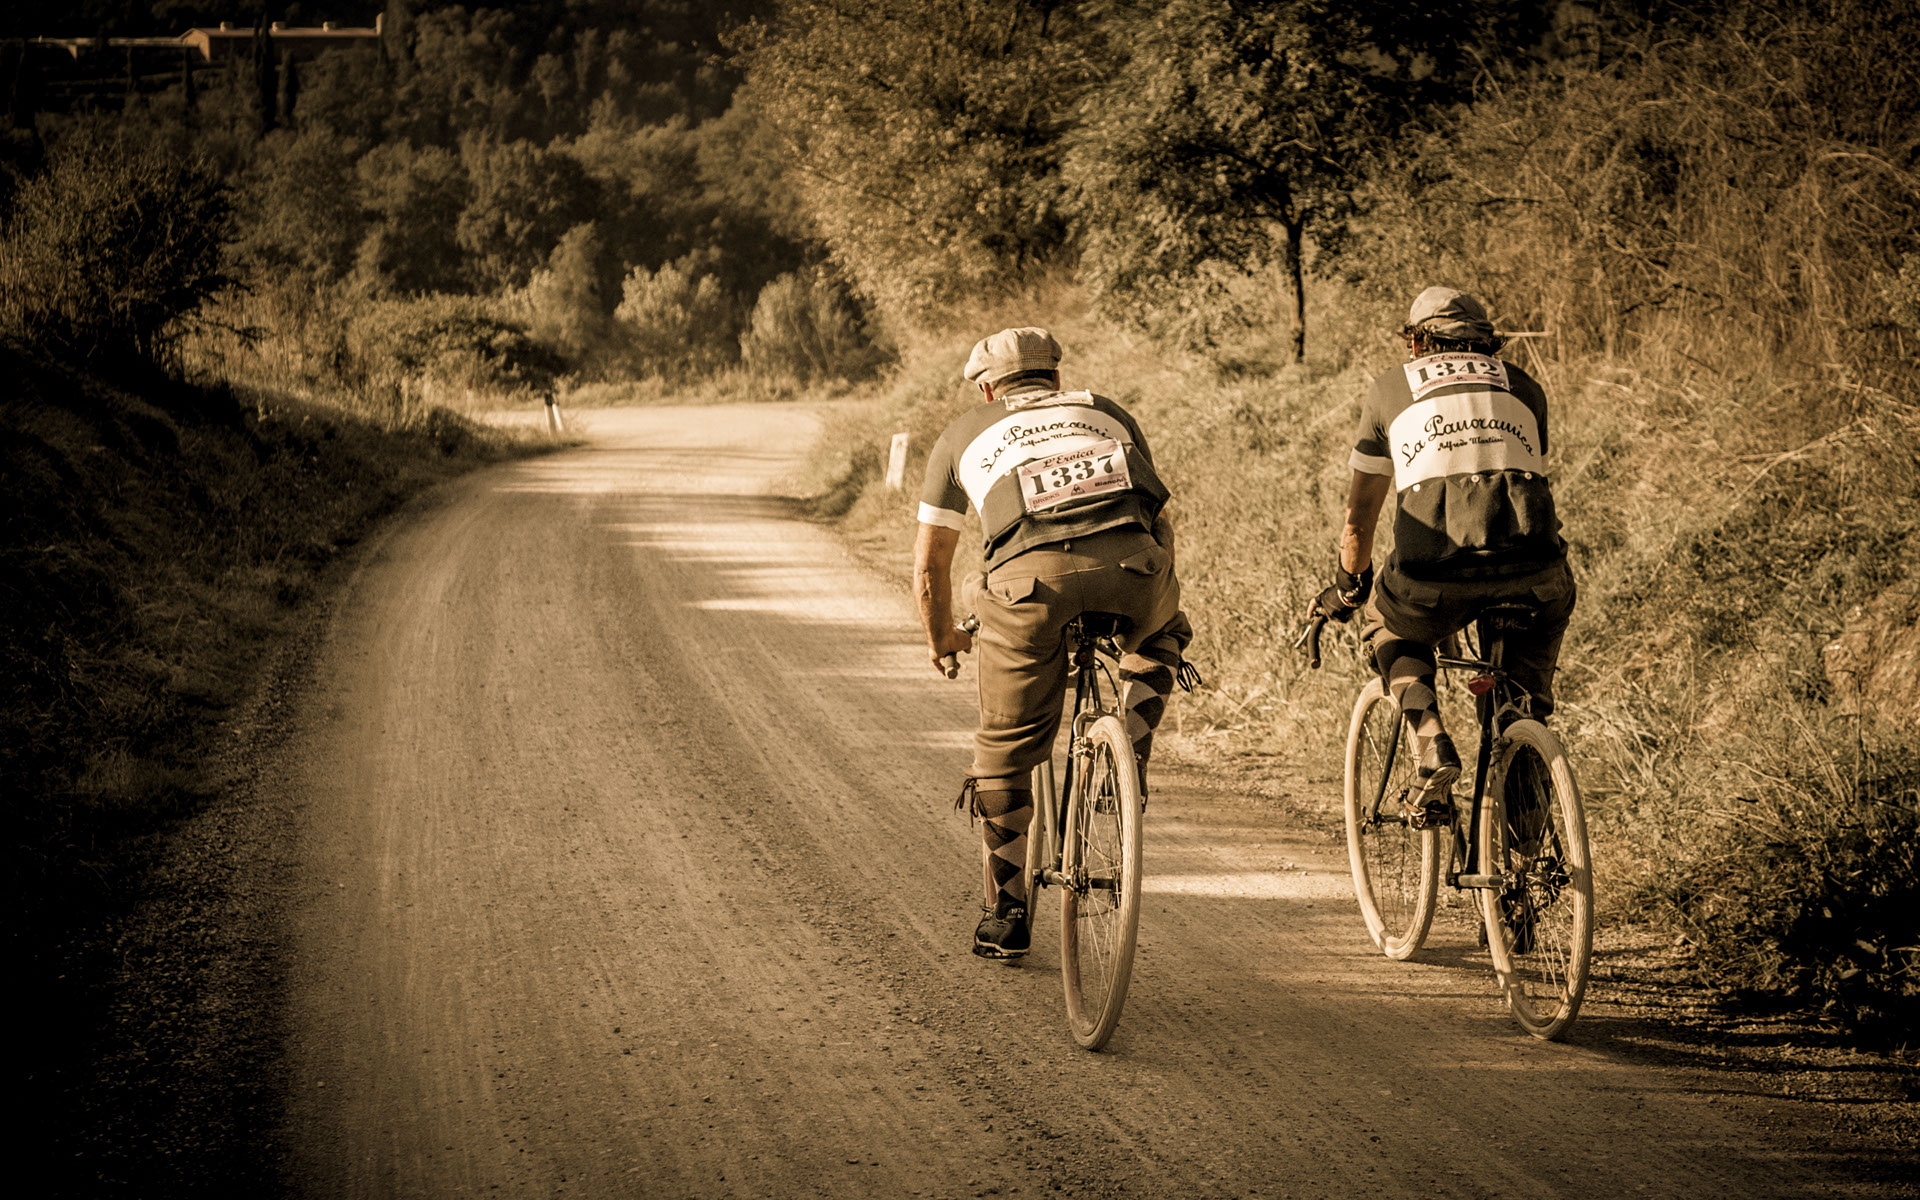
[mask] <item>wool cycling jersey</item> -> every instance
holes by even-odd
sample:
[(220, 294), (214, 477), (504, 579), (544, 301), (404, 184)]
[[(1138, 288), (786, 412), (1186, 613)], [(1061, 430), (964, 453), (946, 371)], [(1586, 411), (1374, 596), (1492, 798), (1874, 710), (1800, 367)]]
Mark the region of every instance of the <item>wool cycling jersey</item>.
[(1144, 436), (1130, 414), (1113, 401), (1089, 392), (1060, 392), (1042, 387), (1015, 388), (1004, 396), (966, 411), (950, 424), (930, 453), (919, 512), (920, 522), (960, 531), (969, 503), (980, 514), (988, 569), (1030, 548), (1131, 525), (1148, 530), (1169, 496), (1154, 469)]
[(1510, 577), (1548, 567), (1566, 556), (1547, 476), (1548, 420), (1544, 391), (1522, 368), (1487, 355), (1442, 352), (1416, 359), (1376, 377), (1363, 408), (1349, 465), (1363, 473), (1393, 476), (1398, 501), (1391, 566), (1410, 578), (1430, 580)]

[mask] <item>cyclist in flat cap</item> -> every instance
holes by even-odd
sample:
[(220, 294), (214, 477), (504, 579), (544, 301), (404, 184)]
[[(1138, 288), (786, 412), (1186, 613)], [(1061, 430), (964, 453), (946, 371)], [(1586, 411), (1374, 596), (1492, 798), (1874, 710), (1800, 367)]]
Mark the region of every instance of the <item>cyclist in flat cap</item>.
[[(1317, 597), (1313, 611), (1343, 622), (1364, 605), (1363, 640), (1415, 738), (1419, 789), (1413, 801), (1440, 817), (1462, 764), (1437, 708), (1434, 647), (1494, 604), (1524, 602), (1536, 611), (1530, 628), (1509, 635), (1506, 663), (1511, 678), (1529, 693), (1532, 716), (1544, 720), (1553, 710), (1552, 678), (1577, 594), (1547, 475), (1548, 405), (1542, 388), (1523, 368), (1495, 357), (1503, 346), (1478, 298), (1453, 289), (1430, 286), (1414, 300), (1404, 329), (1410, 360), (1373, 380), (1349, 460), (1353, 472), (1333, 584)], [(1372, 554), (1377, 519), (1390, 487), (1397, 495), (1393, 553), (1375, 579)]]
[[(1087, 391), (1062, 392), (1058, 365), (1063, 351), (1048, 330), (1028, 327), (1000, 330), (975, 345), (964, 371), (984, 400), (954, 419), (931, 450), (919, 509), (915, 561), (916, 595), (934, 666), (946, 655), (978, 650), (980, 723), (959, 803), (983, 820), (983, 916), (974, 934), (974, 953), (991, 958), (1017, 958), (1029, 949), (1028, 897), (1024, 893), (1025, 837), (1034, 810), (1028, 772), (1050, 756), (1061, 717), (1068, 670), (1063, 627), (1084, 611), (1122, 616), (1121, 702), (1142, 768), (1192, 632), (1179, 604), (1171, 528), (1162, 511), (1169, 497), (1138, 424), (1118, 403)], [(986, 570), (965, 580), (963, 599), (980, 623), (977, 638), (955, 628), (951, 602), (951, 562), (969, 505), (981, 515)]]

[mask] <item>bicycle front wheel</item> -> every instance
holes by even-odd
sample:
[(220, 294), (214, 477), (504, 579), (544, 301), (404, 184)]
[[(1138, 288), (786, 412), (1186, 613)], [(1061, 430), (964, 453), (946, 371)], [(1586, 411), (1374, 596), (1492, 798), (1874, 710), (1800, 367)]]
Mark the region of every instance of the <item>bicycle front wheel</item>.
[(1488, 811), (1480, 832), (1480, 859), (1488, 871), (1504, 877), (1503, 887), (1481, 891), (1483, 916), (1494, 966), (1513, 1017), (1530, 1034), (1547, 1041), (1559, 1037), (1574, 1021), (1583, 999), (1591, 956), (1593, 881), (1583, 810), (1569, 763), (1557, 736), (1536, 720), (1520, 720), (1509, 726), (1488, 796)]
[(1061, 891), (1061, 961), (1069, 1023), (1077, 1043), (1088, 1049), (1100, 1049), (1116, 1028), (1128, 989), (1137, 936), (1142, 868), (1142, 802), (1138, 766), (1124, 726), (1118, 718), (1110, 715), (1095, 720), (1087, 731), (1092, 750), (1084, 772), (1076, 770), (1065, 814), (1066, 847), (1062, 863), (1071, 883)]
[(1376, 677), (1363, 688), (1352, 715), (1346, 753), (1344, 797), (1350, 866), (1356, 895), (1371, 939), (1386, 956), (1405, 961), (1422, 946), (1433, 919), (1439, 876), (1440, 829), (1415, 829), (1406, 801), (1414, 786), (1416, 763), (1403, 731), (1404, 721), (1397, 703)]

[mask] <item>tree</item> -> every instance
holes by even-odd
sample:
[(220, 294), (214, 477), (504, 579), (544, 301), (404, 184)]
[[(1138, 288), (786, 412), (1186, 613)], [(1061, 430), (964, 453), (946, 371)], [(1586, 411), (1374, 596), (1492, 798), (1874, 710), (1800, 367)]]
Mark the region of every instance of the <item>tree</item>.
[(373, 283), (404, 293), (459, 290), (467, 283), (465, 254), (456, 240), (456, 227), (468, 200), (468, 183), (459, 158), (451, 151), (438, 147), (414, 148), (402, 141), (372, 147), (356, 164), (359, 203), (372, 216), (372, 225), (358, 251), (358, 270)]
[(1048, 260), (1064, 243), (1065, 225), (1059, 210), (1059, 136), (1089, 75), (1083, 44), (1092, 31), (1074, 17), (1080, 6), (1051, 0), (958, 0), (930, 7), (917, 0), (881, 0), (850, 6), (827, 0), (787, 0), (771, 24), (751, 26), (740, 38), (749, 101), (787, 143), (793, 179), (810, 217), (844, 272), (895, 321), (910, 322), (921, 310), (1012, 283), (1023, 268)]
[(477, 279), (491, 286), (522, 286), (533, 269), (540, 267), (563, 234), (579, 222), (590, 219), (596, 207), (592, 183), (576, 160), (525, 141), (497, 142), (485, 137), (471, 136), (461, 142), (461, 159), (471, 186), (468, 203), (459, 216), (455, 234), (459, 246), (469, 255)]
[(1459, 5), (1442, 21), (1393, 0), (1175, 0), (1135, 8), (1120, 38), (1131, 54), (1088, 102), (1065, 168), (1083, 241), (1082, 275), (1103, 308), (1141, 320), (1183, 319), (1203, 325), (1217, 315), (1224, 286), (1235, 276), (1279, 266), (1291, 291), (1293, 357), (1305, 358), (1305, 237), (1313, 230), (1324, 246), (1335, 239), (1354, 210), (1354, 194), (1372, 155), (1420, 108), (1453, 94), (1464, 50), (1496, 14), (1497, 4)]
[(520, 298), (526, 309), (527, 326), (532, 333), (573, 363), (580, 363), (605, 342), (608, 322), (599, 280), (602, 243), (594, 223), (588, 222), (570, 228), (554, 248), (545, 267), (534, 271)]
[(278, 279), (300, 276), (317, 285), (340, 279), (351, 268), (367, 222), (355, 196), (354, 173), (360, 144), (321, 128), (298, 130), (276, 130), (261, 141), (255, 160), (241, 178), (239, 204), (242, 228), (234, 246), (234, 257), (256, 277)]

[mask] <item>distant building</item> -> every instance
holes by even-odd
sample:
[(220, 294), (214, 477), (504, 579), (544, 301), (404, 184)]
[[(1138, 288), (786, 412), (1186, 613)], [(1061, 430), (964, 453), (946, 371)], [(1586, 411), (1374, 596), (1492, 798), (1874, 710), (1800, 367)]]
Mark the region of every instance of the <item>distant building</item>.
[[(377, 16), (373, 27), (337, 26), (330, 22), (317, 27), (294, 27), (275, 22), (269, 27), (268, 36), (277, 58), (290, 54), (296, 58), (310, 58), (326, 51), (374, 41), (380, 37), (383, 18)], [(254, 31), (247, 27), (236, 28), (226, 21), (214, 28), (196, 27), (181, 35), (177, 43), (199, 50), (205, 62), (219, 62), (237, 56), (251, 55)]]
[[(33, 45), (65, 51), (74, 61), (110, 49), (143, 58), (197, 52), (202, 62), (223, 62), (231, 58), (251, 56), (255, 29), (222, 21), (217, 27), (192, 27), (176, 38), (35, 38)], [(312, 58), (328, 50), (375, 42), (380, 37), (383, 18), (377, 16), (374, 27), (337, 26), (330, 22), (314, 27), (284, 26), (277, 21), (266, 31), (276, 59), (289, 55), (297, 59)]]

